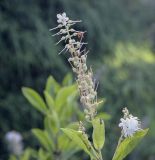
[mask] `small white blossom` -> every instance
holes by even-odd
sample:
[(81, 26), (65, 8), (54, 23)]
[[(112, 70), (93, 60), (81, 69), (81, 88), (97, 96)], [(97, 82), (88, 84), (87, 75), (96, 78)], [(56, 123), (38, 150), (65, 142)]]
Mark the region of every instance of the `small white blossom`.
[(9, 151), (14, 154), (16, 155), (20, 155), (21, 154), (23, 150), (23, 146), (22, 139), (23, 139), (21, 134), (19, 132), (13, 131), (9, 131), (11, 132), (7, 132), (5, 136), (5, 140), (6, 140), (8, 146), (7, 146)]
[(126, 108), (122, 111), (124, 111), (124, 118), (121, 118), (120, 120), (121, 122), (119, 123), (119, 127), (122, 128), (122, 133), (124, 137), (129, 137), (133, 136), (134, 133), (142, 129), (140, 127), (140, 122), (138, 118), (133, 116), (130, 114), (129, 113), (127, 109)]
[(57, 22), (60, 23), (65, 26), (69, 20), (69, 18), (67, 17), (65, 12), (61, 14), (57, 14), (57, 19), (58, 17)]

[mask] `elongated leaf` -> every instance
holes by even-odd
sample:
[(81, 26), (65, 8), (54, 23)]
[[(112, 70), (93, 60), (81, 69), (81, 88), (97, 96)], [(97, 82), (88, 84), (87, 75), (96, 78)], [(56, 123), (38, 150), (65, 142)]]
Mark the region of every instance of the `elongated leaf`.
[(47, 109), (46, 105), (41, 97), (37, 92), (30, 88), (24, 87), (23, 86), (22, 91), (24, 95), (27, 99), (32, 105), (33, 106), (38, 110), (43, 113), (46, 113)]
[(46, 83), (45, 91), (47, 91), (50, 95), (55, 96), (55, 93), (56, 95), (59, 90), (60, 88), (59, 82), (58, 84), (55, 79), (54, 80), (53, 76), (49, 76)]
[(48, 106), (51, 111), (53, 111), (55, 106), (54, 100), (53, 97), (48, 93), (50, 92), (44, 91), (45, 99)]
[(147, 133), (148, 131), (148, 129), (144, 129), (146, 130), (139, 131), (135, 133), (132, 137), (125, 138), (119, 145), (116, 150), (114, 156), (112, 160), (122, 160), (133, 150), (142, 139)]
[(33, 134), (37, 137), (39, 141), (42, 145), (43, 147), (50, 151), (51, 151), (53, 147), (52, 143), (50, 143), (51, 139), (49, 139), (47, 132), (40, 129), (32, 129)]
[(74, 92), (76, 91), (76, 85), (71, 85), (73, 86), (64, 87), (60, 89), (56, 97), (56, 99), (55, 103), (56, 107), (60, 110), (60, 106), (61, 107), (66, 103), (67, 99), (69, 96), (70, 95)]
[(92, 121), (93, 127), (93, 142), (94, 146), (97, 150), (101, 150), (103, 147), (105, 140), (105, 132), (104, 121), (98, 118), (96, 118)]
[(73, 80), (72, 76), (69, 72), (64, 78), (62, 83), (64, 87), (65, 86), (68, 86), (72, 84)]
[(90, 150), (86, 145), (82, 138), (81, 139), (82, 133), (77, 131), (76, 131), (72, 129), (66, 128), (62, 128), (62, 130), (73, 142), (74, 140), (75, 145), (76, 144), (82, 149), (89, 155), (92, 157), (93, 157), (93, 156), (90, 151)]
[(47, 115), (44, 120), (44, 125), (46, 130), (54, 136), (55, 135), (59, 132), (60, 128), (60, 123), (59, 118), (56, 112), (54, 111), (53, 110), (52, 115)]

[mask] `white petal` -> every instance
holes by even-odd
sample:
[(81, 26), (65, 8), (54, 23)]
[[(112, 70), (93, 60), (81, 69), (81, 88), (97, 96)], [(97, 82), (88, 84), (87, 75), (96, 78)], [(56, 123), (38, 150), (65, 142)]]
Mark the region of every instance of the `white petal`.
[(58, 19), (57, 21), (58, 23), (62, 23), (61, 19)]
[(61, 14), (57, 14), (57, 17), (58, 19), (62, 17)]
[(66, 13), (64, 11), (62, 14), (62, 17), (66, 18), (64, 17), (66, 17)]

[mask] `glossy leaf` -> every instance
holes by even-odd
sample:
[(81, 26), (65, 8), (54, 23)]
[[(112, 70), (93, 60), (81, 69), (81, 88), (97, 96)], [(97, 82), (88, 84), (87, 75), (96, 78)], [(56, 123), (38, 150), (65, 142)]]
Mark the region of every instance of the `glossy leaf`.
[(81, 132), (73, 130), (73, 129), (66, 128), (62, 128), (62, 130), (73, 142), (74, 140), (75, 145), (76, 144), (82, 149), (89, 155), (92, 157), (93, 157), (92, 153), (90, 152), (90, 148), (88, 148), (88, 147), (81, 137), (83, 136)]
[(146, 130), (142, 130), (135, 133), (132, 137), (128, 137), (123, 140), (116, 149), (114, 156), (112, 160), (122, 160), (133, 150), (142, 139), (147, 133), (148, 131), (148, 129), (144, 129)]
[(24, 95), (27, 99), (32, 105), (33, 106), (38, 110), (43, 113), (46, 113), (47, 112), (47, 108), (46, 105), (41, 97), (37, 92), (30, 88), (24, 87), (23, 86), (22, 91)]

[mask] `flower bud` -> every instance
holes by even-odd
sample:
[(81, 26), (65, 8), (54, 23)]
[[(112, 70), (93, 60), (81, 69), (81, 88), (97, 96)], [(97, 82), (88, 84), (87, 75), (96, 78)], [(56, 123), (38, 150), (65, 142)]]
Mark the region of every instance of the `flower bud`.
[(77, 72), (77, 69), (73, 67), (72, 68), (73, 72), (77, 73), (75, 72)]

